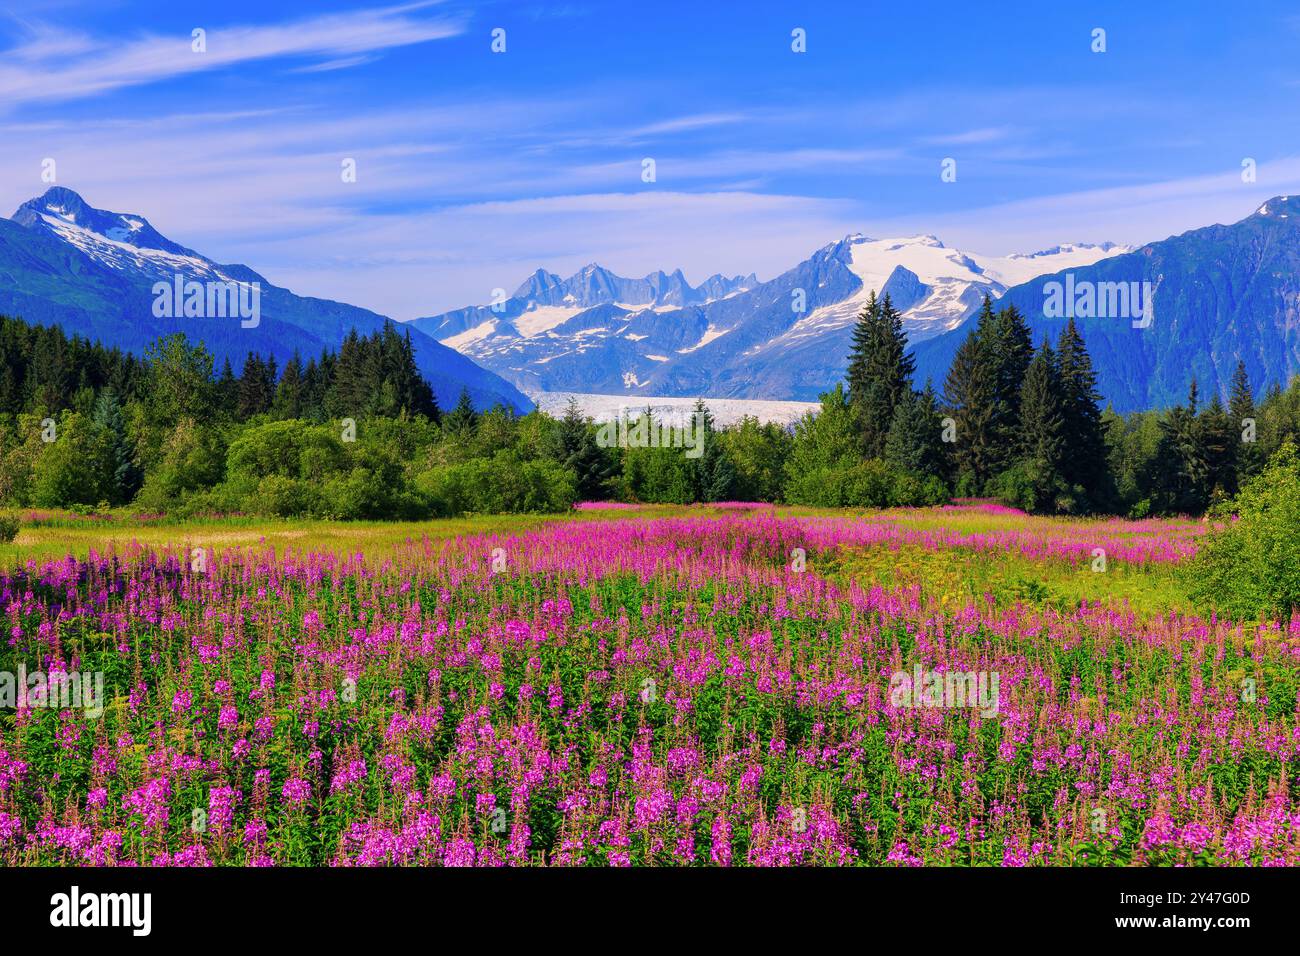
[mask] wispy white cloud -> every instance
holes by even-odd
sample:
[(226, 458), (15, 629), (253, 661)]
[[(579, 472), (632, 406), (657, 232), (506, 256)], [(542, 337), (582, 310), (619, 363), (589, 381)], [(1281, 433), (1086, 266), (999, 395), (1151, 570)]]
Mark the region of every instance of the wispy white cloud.
[(892, 217), (881, 222), (881, 227), (896, 232), (931, 230), (953, 245), (990, 254), (1029, 251), (1065, 241), (1113, 241), (1139, 245), (1214, 223), (1232, 223), (1251, 215), (1263, 201), (1278, 195), (1300, 194), (1300, 157), (1292, 156), (1259, 163), (1255, 183), (1243, 183), (1240, 168), (1218, 173), (1087, 190), (1069, 191), (944, 213)]
[(746, 117), (740, 113), (710, 113), (678, 117), (637, 127), (627, 132), (627, 137), (638, 137), (695, 131), (700, 129), (743, 122)]
[(243, 63), (277, 58), (322, 56), (339, 59), (450, 37), (463, 32), (463, 23), (451, 18), (428, 18), (412, 15), (434, 2), (420, 3), (316, 16), (277, 24), (205, 28), (206, 52), (194, 52), (192, 36), (146, 36), (126, 42), (95, 40), (82, 36), (59, 37), (45, 27), (30, 29), (29, 39), (4, 52), (0, 67), (0, 102), (12, 108), (23, 103), (77, 99), (129, 86), (153, 83), (168, 78), (224, 68)]
[(958, 133), (931, 136), (923, 138), (923, 142), (938, 145), (962, 145), (981, 144), (1000, 141), (1005, 139), (1011, 134), (1011, 128), (1003, 126), (973, 129)]

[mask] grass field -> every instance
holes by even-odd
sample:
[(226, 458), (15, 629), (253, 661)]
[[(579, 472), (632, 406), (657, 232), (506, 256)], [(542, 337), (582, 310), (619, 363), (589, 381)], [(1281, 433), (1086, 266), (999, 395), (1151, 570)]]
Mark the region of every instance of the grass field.
[(1290, 622), (1206, 621), (1188, 603), (1179, 570), (1208, 526), (1186, 521), (1083, 521), (1037, 518), (978, 501), (954, 506), (864, 514), (744, 505), (585, 509), (566, 516), (492, 517), (408, 524), (35, 517), (2, 555), (10, 571), (0, 579), (9, 635), (0, 671), (101, 676), (99, 709), (47, 694), (0, 713), (0, 864), (788, 865), (1291, 864), (1300, 859), (1294, 773), (1300, 628)]

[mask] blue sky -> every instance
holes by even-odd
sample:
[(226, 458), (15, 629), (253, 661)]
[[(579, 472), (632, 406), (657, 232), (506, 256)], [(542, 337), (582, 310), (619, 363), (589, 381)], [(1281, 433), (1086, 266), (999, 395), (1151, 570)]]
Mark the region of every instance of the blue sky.
[[(539, 265), (565, 275), (594, 260), (628, 276), (681, 267), (694, 283), (715, 272), (773, 276), (850, 231), (879, 237), (931, 233), (951, 246), (991, 254), (1034, 251), (1064, 241), (1145, 242), (1212, 222), (1235, 222), (1269, 196), (1300, 191), (1300, 8), (1288, 4), (1110, 3), (741, 3), (444, 2), (362, 6), (342, 3), (146, 3), (51, 0), (10, 5), (0, 17), (0, 198), (4, 214), (42, 190), (41, 161), (55, 158), (59, 181), (101, 208), (143, 214), (167, 236), (222, 261), (243, 261), (298, 293), (341, 299), (404, 319), (489, 300), (492, 288), (512, 289)], [(343, 159), (357, 160), (357, 182), (342, 182)], [(491, 52), (493, 29), (506, 30), (506, 53)], [(206, 30), (207, 52), (191, 51), (193, 29)], [(1093, 28), (1105, 29), (1106, 52), (1091, 52)], [(806, 53), (791, 51), (793, 29), (806, 30)], [(656, 160), (656, 183), (641, 182), (645, 157)], [(1257, 181), (1242, 182), (1242, 160), (1257, 161)], [(940, 181), (945, 158), (956, 159), (956, 182)]]

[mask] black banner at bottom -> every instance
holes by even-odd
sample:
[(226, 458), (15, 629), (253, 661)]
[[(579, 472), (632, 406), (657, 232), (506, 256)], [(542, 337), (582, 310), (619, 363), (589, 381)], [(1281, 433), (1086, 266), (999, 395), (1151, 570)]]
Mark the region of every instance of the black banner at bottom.
[(693, 942), (716, 932), (722, 940), (792, 938), (812, 943), (848, 924), (913, 935), (918, 932), (957, 943), (970, 932), (1063, 934), (1080, 941), (1117, 937), (1197, 934), (1229, 945), (1258, 930), (1278, 932), (1293, 925), (1300, 874), (1290, 869), (1138, 869), (1092, 870), (847, 869), (841, 870), (599, 869), (38, 869), (0, 869), (8, 944), (48, 935), (74, 942), (237, 944), (244, 941), (340, 944), (401, 938), (434, 939), (444, 930), (482, 929), (494, 943), (517, 935), (521, 941), (540, 941), (567, 925), (594, 943), (607, 931), (610, 943), (650, 933), (663, 947), (687, 929)]

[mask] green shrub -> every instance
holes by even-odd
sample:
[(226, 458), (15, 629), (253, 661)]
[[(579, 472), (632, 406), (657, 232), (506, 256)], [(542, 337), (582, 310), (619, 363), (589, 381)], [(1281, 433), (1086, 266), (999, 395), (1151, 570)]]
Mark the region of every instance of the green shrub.
[(474, 459), (458, 464), (439, 466), (422, 472), (413, 480), (414, 492), (433, 513), (441, 517), (453, 516), (468, 512), (489, 513), (553, 513), (567, 511), (577, 499), (577, 479), (572, 470), (548, 460), (522, 461), (511, 451), (499, 451), (490, 459)]
[(20, 520), (14, 516), (0, 515), (0, 542), (10, 542), (14, 540), (20, 530), (21, 524)]
[(1288, 439), (1270, 461), (1263, 473), (1248, 482), (1234, 501), (1237, 518), (1226, 527), (1202, 537), (1196, 558), (1186, 565), (1184, 573), (1190, 595), (1199, 602), (1241, 621), (1262, 615), (1286, 621), (1300, 605), (1300, 458), (1295, 444)]
[(315, 486), (307, 482), (279, 475), (269, 475), (258, 482), (255, 500), (257, 512), (282, 517), (297, 517), (318, 514), (320, 510), (320, 494)]
[(818, 507), (882, 508), (900, 506), (917, 506), (942, 503), (949, 499), (948, 490), (942, 481), (934, 476), (922, 476), (878, 459), (870, 459), (860, 462), (841, 461), (838, 465), (818, 467), (791, 477), (786, 488), (787, 499), (792, 503)]

